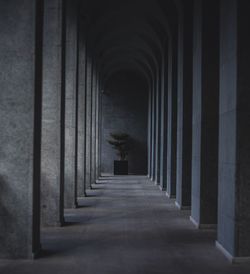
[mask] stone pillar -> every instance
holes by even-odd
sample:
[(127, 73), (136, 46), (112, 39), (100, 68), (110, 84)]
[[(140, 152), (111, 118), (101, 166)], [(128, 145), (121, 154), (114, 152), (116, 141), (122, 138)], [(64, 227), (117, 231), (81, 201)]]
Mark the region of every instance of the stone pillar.
[(152, 113), (151, 120), (152, 118), (151, 135), (152, 140), (151, 143), (152, 147), (151, 148), (151, 180), (154, 181), (155, 179), (155, 149), (156, 131), (156, 118), (155, 120), (156, 115), (156, 111), (155, 107), (156, 97), (155, 82), (155, 78), (152, 82), (152, 86), (151, 90), (152, 92), (151, 99), (152, 108)]
[(250, 261), (250, 236), (249, 232), (250, 222), (250, 187), (249, 183), (250, 173), (250, 129), (249, 124), (250, 110), (249, 106), (250, 102), (250, 95), (249, 91), (250, 83), (249, 72), (250, 54), (249, 50), (250, 46), (250, 40), (248, 35), (250, 22), (249, 12), (250, 12), (248, 1), (227, 0), (221, 0), (221, 7), (220, 71), (220, 104), (219, 165), (218, 234), (218, 240), (217, 245), (232, 262), (241, 262)]
[(176, 183), (177, 183), (176, 204), (179, 209), (191, 209), (191, 174), (192, 166), (191, 167), (192, 160), (192, 91), (192, 86), (193, 42), (193, 9), (192, 0), (184, 3), (179, 15), (178, 44), (178, 98), (177, 121), (177, 169), (176, 174), (177, 178)]
[(161, 140), (160, 161), (160, 188), (162, 191), (166, 191), (167, 187), (167, 137), (167, 133), (168, 125), (167, 127), (168, 115), (168, 91), (167, 87), (168, 79), (168, 56), (167, 52), (164, 52), (162, 66), (162, 75), (161, 96)]
[(95, 175), (97, 180), (99, 178), (100, 174), (99, 164), (100, 150), (99, 143), (100, 145), (99, 139), (100, 141), (100, 88), (99, 73), (97, 73), (97, 80), (96, 97), (96, 163), (95, 161), (96, 169), (96, 173)]
[(43, 1), (28, 1), (11, 0), (1, 2), (0, 7), (0, 62), (1, 66), (0, 77), (0, 121), (1, 125), (0, 142), (0, 258), (31, 258), (39, 252), (40, 246), (40, 154), (41, 132), (41, 57), (42, 51)]
[(94, 184), (96, 180), (96, 100), (97, 90), (97, 86), (96, 69), (94, 69), (93, 72), (92, 92), (92, 131), (91, 150), (91, 184)]
[(65, 67), (66, 71), (65, 110), (65, 176), (64, 199), (64, 204), (65, 208), (73, 208), (77, 207), (76, 171), (76, 90), (77, 86), (76, 82), (77, 78), (77, 17), (78, 10), (77, 12), (78, 5), (77, 4), (77, 0), (67, 0), (66, 3), (66, 62)]
[(77, 105), (77, 148), (77, 193), (78, 197), (82, 197), (86, 196), (85, 173), (86, 172), (85, 167), (86, 162), (85, 158), (86, 152), (86, 148), (85, 144), (86, 138), (85, 133), (86, 135), (86, 111), (85, 113), (86, 105), (86, 48), (85, 23), (80, 16), (78, 24), (79, 31), (78, 34), (78, 71), (77, 76), (78, 74)]
[(92, 160), (91, 162), (92, 148), (92, 97), (92, 72), (93, 72), (91, 56), (90, 58), (89, 54), (91, 53), (87, 53), (86, 60), (87, 60), (86, 67), (86, 100), (85, 104), (86, 118), (86, 135), (85, 139), (86, 147), (85, 162), (86, 168), (85, 179), (86, 189), (91, 188), (91, 168)]
[(161, 68), (160, 68), (157, 74), (156, 89), (156, 100), (155, 104), (156, 116), (156, 129), (155, 127), (156, 133), (155, 152), (155, 184), (159, 185), (160, 183), (160, 161), (161, 141), (161, 134), (160, 136), (161, 130), (161, 92), (162, 94), (161, 85)]
[(176, 148), (177, 142), (177, 54), (175, 38), (169, 42), (168, 63), (169, 61), (168, 76), (168, 128), (167, 161), (167, 196), (170, 198), (176, 198), (176, 156), (177, 146)]
[(64, 72), (64, 35), (63, 0), (44, 0), (44, 30), (43, 53), (43, 87), (42, 134), (42, 138), (41, 191), (42, 198), (41, 202), (42, 216), (41, 220), (43, 225), (48, 226), (63, 225), (63, 205), (64, 163), (64, 105), (65, 101)]
[(99, 88), (98, 97), (98, 141), (97, 139), (98, 145), (98, 152), (97, 167), (98, 177), (101, 176), (101, 147), (102, 129), (102, 91), (103, 93), (102, 87), (103, 89), (102, 82), (100, 80), (100, 75), (98, 78), (99, 82), (98, 84)]
[(194, 3), (194, 48), (193, 71), (193, 135), (192, 140), (193, 144), (192, 151), (192, 208), (191, 219), (198, 228), (207, 228), (214, 227), (217, 222), (217, 199), (218, 177), (218, 125), (219, 93), (219, 28), (218, 1), (214, 0), (208, 1), (195, 0)]
[(151, 152), (152, 146), (152, 91), (149, 87), (148, 106), (148, 177), (151, 178), (151, 158), (152, 150)]

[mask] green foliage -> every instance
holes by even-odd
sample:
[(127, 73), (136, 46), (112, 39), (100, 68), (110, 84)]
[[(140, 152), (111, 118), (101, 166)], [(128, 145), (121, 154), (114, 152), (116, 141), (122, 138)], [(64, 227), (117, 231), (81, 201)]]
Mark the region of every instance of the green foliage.
[(129, 135), (124, 133), (111, 133), (110, 135), (112, 139), (108, 140), (107, 140), (110, 145), (112, 145), (113, 148), (119, 152), (117, 154), (120, 158), (120, 160), (125, 160), (127, 155), (128, 155), (128, 143)]

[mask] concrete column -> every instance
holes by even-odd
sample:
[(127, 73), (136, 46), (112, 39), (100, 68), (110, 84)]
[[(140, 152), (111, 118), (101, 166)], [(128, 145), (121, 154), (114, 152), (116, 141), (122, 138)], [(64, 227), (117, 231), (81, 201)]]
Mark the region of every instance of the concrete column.
[(42, 1), (28, 1), (11, 0), (1, 2), (0, 7), (0, 62), (1, 66), (0, 77), (0, 121), (1, 125), (0, 140), (0, 258), (31, 258), (39, 252), (40, 244), (40, 195), (39, 191), (40, 183), (40, 148), (41, 126), (41, 64), (42, 42), (42, 26), (43, 12)]
[(85, 22), (79, 18), (78, 27), (79, 27), (78, 40), (78, 79), (77, 102), (77, 159), (77, 193), (78, 197), (86, 196), (85, 175), (86, 170), (85, 169), (85, 163), (86, 148), (85, 144), (86, 138), (85, 133), (86, 135), (86, 111), (85, 113), (86, 107), (86, 45), (85, 26)]
[(99, 143), (100, 135), (100, 87), (99, 74), (97, 74), (97, 80), (96, 97), (96, 163), (95, 161), (96, 169), (96, 179), (98, 179), (100, 175), (99, 163), (100, 151)]
[(176, 163), (177, 141), (177, 52), (175, 39), (169, 42), (169, 55), (168, 60), (169, 64), (168, 73), (168, 128), (167, 161), (167, 196), (171, 198), (176, 198)]
[(249, 123), (250, 111), (249, 107), (250, 101), (250, 95), (249, 91), (250, 83), (249, 72), (250, 54), (249, 50), (250, 46), (250, 40), (248, 35), (250, 22), (249, 11), (250, 13), (248, 1), (226, 0), (221, 0), (221, 7), (220, 71), (220, 102), (219, 167), (218, 232), (218, 240), (217, 245), (232, 262), (241, 262), (250, 261), (250, 236), (249, 232), (250, 222), (250, 186), (249, 184), (250, 172), (249, 168), (250, 164), (250, 136)]
[(151, 152), (152, 146), (152, 91), (153, 90), (149, 89), (148, 104), (148, 177), (151, 178), (151, 156), (152, 150)]
[(46, 226), (63, 225), (63, 199), (64, 169), (64, 103), (65, 98), (64, 81), (64, 56), (63, 30), (64, 24), (63, 11), (64, 9), (62, 0), (44, 0), (44, 30), (43, 53), (43, 91), (42, 144), (42, 162), (41, 167), (42, 171), (41, 184), (41, 194), (42, 224)]
[(76, 100), (76, 90), (77, 86), (76, 82), (77, 78), (77, 17), (78, 10), (77, 12), (78, 5), (77, 4), (77, 0), (67, 0), (66, 3), (66, 63), (65, 67), (66, 71), (66, 87), (65, 94), (66, 92), (65, 109), (65, 177), (64, 200), (64, 204), (65, 208), (75, 208), (77, 205), (77, 200), (76, 167)]
[(86, 141), (85, 139), (86, 147), (85, 163), (86, 167), (85, 179), (86, 189), (91, 188), (91, 168), (92, 160), (91, 162), (92, 148), (92, 83), (93, 79), (92, 76), (93, 76), (92, 72), (93, 72), (91, 56), (87, 55), (86, 72), (86, 100), (85, 104), (86, 118)]
[(161, 140), (160, 161), (160, 187), (162, 191), (166, 191), (167, 185), (167, 134), (168, 124), (167, 126), (168, 116), (168, 88), (167, 90), (168, 82), (168, 53), (164, 52), (163, 60), (162, 65), (162, 75), (161, 96)]
[(98, 117), (99, 115), (98, 122), (98, 156), (98, 166), (97, 164), (98, 170), (98, 176), (102, 175), (101, 174), (101, 160), (102, 142), (101, 140), (102, 136), (102, 94), (103, 90), (102, 82), (100, 80), (100, 75), (99, 77), (99, 88), (98, 105)]
[(176, 181), (177, 185), (176, 202), (177, 207), (181, 209), (191, 209), (191, 185), (192, 141), (192, 87), (193, 43), (193, 8), (192, 1), (188, 1), (183, 5), (182, 10), (179, 15), (178, 44), (178, 99), (177, 122), (177, 162)]
[(94, 184), (96, 180), (96, 104), (97, 88), (97, 84), (96, 69), (94, 69), (93, 72), (92, 92), (92, 130), (91, 149), (91, 184)]
[(151, 100), (152, 108), (152, 118), (151, 116), (152, 122), (151, 133), (152, 139), (151, 146), (152, 144), (151, 153), (151, 180), (154, 181), (155, 179), (155, 151), (156, 133), (156, 110), (155, 106), (156, 98), (155, 81), (155, 78), (152, 82), (152, 89), (151, 87), (152, 93), (152, 102)]
[(155, 184), (159, 185), (160, 183), (160, 164), (161, 144), (161, 96), (162, 92), (161, 87), (161, 67), (160, 67), (157, 78), (156, 85), (156, 109), (156, 134), (155, 153)]
[(218, 1), (214, 0), (208, 1), (202, 1), (198, 0), (194, 2), (194, 48), (193, 71), (193, 135), (192, 139), (193, 143), (192, 154), (192, 208), (191, 219), (198, 228), (208, 228), (213, 227), (217, 222), (217, 199), (218, 177), (218, 131), (219, 87), (219, 30)]
[(153, 162), (152, 163), (153, 155), (153, 95), (152, 82), (154, 81), (151, 81), (150, 89), (149, 93), (150, 103), (150, 111), (151, 109), (150, 114), (150, 169), (149, 176), (151, 177), (149, 177), (152, 181), (153, 172), (152, 168)]

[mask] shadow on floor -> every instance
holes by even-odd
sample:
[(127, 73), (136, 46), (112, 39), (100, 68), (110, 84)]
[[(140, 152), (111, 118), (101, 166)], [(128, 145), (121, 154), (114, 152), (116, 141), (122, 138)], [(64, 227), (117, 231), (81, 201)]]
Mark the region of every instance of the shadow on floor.
[(134, 176), (120, 179), (114, 178), (103, 182), (102, 190), (90, 190), (91, 197), (79, 199), (80, 208), (65, 210), (66, 226), (56, 228), (47, 228), (42, 230), (42, 246), (44, 250), (40, 259), (31, 262), (29, 261), (22, 262), (14, 261), (0, 265), (0, 274), (53, 274), (57, 273), (66, 274), (166, 274), (250, 274), (250, 264), (232, 266), (215, 247), (216, 232), (212, 231), (201, 231), (196, 229), (189, 220), (190, 211), (180, 211), (174, 206), (174, 201), (167, 198), (165, 193), (147, 179), (134, 180)]

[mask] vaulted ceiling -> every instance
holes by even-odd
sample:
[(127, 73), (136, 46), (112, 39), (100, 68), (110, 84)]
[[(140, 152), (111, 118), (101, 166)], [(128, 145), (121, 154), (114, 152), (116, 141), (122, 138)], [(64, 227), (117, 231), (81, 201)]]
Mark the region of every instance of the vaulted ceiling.
[(118, 70), (127, 69), (137, 70), (149, 80), (152, 80), (159, 72), (164, 54), (170, 45), (176, 45), (178, 25), (178, 20), (182, 7), (181, 0), (171, 0), (108, 0), (102, 1), (98, 0), (83, 0), (80, 9), (82, 20), (86, 20), (87, 46), (87, 52), (92, 56), (104, 82)]

